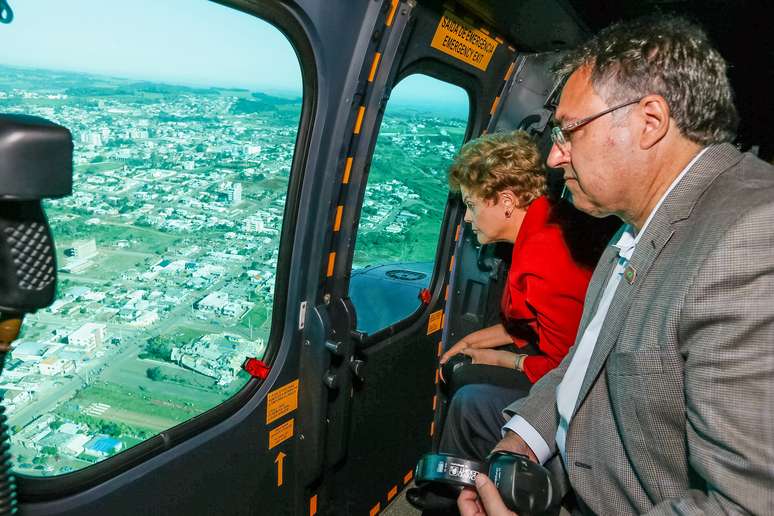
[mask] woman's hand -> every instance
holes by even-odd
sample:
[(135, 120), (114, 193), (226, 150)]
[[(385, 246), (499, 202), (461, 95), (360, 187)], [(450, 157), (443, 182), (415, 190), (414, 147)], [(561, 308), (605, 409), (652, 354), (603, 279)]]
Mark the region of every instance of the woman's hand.
[(469, 488), (464, 488), (457, 500), (457, 503), (461, 516), (516, 516), (516, 514), (508, 509), (503, 502), (501, 497), (496, 487), (486, 475), (480, 473), (476, 478), (476, 490)]
[(440, 359), (440, 364), (442, 365), (446, 363), (451, 357), (460, 353), (467, 348), (469, 348), (473, 345), (467, 341), (465, 337), (456, 343), (443, 354)]
[(464, 354), (471, 357), (473, 364), (478, 364), (498, 366), (515, 370), (517, 354), (512, 352), (502, 350), (490, 349), (481, 349), (467, 348), (460, 351)]
[[(514, 343), (515, 341), (507, 332), (502, 324), (497, 324), (492, 326), (475, 331), (469, 334), (464, 337), (450, 348), (441, 356), (440, 361), (441, 365), (445, 364), (452, 356), (462, 353), (462, 349), (487, 349), (496, 348), (505, 345)], [(505, 367), (513, 367), (513, 365), (509, 365)]]

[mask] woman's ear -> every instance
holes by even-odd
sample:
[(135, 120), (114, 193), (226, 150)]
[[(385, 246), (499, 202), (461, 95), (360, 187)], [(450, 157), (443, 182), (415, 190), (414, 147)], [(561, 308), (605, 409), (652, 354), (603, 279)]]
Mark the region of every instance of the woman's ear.
[(518, 203), (515, 195), (512, 191), (508, 190), (504, 190), (498, 193), (499, 201), (505, 210), (509, 213), (518, 206)]

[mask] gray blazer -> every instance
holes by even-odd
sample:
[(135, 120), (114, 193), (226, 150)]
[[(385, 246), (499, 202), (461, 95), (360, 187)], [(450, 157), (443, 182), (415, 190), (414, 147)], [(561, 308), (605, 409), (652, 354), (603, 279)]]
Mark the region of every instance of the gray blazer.
[[(632, 284), (622, 278), (597, 341), (568, 432), (566, 474), (586, 508), (600, 514), (705, 514), (737, 513), (774, 514), (774, 168), (751, 155), (739, 153), (731, 144), (710, 146), (668, 196), (641, 237), (629, 264), (637, 270)], [(507, 407), (505, 415), (520, 414), (537, 429), (554, 452), (558, 416), (554, 394), (574, 354), (574, 346), (559, 366), (534, 385), (529, 396)], [(600, 259), (587, 292), (578, 340), (591, 319), (614, 266), (616, 250), (610, 245)]]

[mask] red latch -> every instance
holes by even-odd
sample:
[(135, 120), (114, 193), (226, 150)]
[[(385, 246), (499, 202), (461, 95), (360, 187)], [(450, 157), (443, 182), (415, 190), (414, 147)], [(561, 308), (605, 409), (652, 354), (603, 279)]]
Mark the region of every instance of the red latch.
[(429, 304), (429, 303), (431, 299), (431, 292), (426, 288), (422, 288), (424, 289), (421, 289), (418, 296), (422, 303), (425, 304)]
[(262, 361), (256, 358), (247, 358), (241, 367), (253, 377), (263, 380), (267, 377), (271, 368)]

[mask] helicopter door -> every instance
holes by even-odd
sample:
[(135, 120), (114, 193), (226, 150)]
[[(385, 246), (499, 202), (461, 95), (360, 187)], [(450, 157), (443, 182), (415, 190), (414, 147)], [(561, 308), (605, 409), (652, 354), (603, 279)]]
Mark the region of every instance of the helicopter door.
[[(516, 52), (496, 36), (457, 17), (453, 12), (434, 13), (422, 6), (393, 2), (394, 9), (387, 12), (371, 59), (365, 58), (362, 104), (354, 106), (353, 140), (346, 147), (347, 184), (331, 216), (337, 233), (332, 244), (326, 311), (333, 327), (328, 344), (332, 360), (323, 380), (328, 387), (325, 484), (320, 489), (334, 514), (374, 514), (382, 509), (413, 479), (413, 468), (422, 453), (429, 451), (437, 431), (434, 412), (437, 408), (438, 356), (441, 350), (448, 285), (461, 212), (458, 196), (449, 194), (445, 172), (462, 143), (485, 128)], [(460, 57), (461, 34), (474, 34), (480, 46)]]

